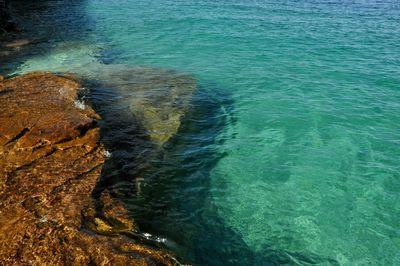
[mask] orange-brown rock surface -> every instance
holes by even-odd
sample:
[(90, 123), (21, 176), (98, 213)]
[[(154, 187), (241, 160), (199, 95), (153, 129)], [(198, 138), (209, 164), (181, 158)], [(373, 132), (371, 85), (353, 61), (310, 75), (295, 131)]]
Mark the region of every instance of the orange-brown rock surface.
[(104, 148), (99, 140), (99, 130), (96, 126), (96, 120), (101, 118), (89, 107), (83, 107), (76, 104), (79, 85), (74, 79), (46, 73), (34, 73), (0, 81), (0, 265), (174, 265), (174, 259), (166, 252), (157, 248), (149, 247), (126, 235), (136, 229), (136, 225), (122, 205), (105, 192), (100, 197), (99, 202), (95, 202), (91, 195), (100, 176), (104, 158)]

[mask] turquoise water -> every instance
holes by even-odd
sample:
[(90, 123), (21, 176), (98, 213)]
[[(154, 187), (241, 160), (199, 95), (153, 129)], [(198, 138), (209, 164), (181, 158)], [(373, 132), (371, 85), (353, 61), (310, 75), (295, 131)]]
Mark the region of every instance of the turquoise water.
[[(197, 265), (400, 265), (400, 2), (396, 0), (358, 0), (352, 1), (330, 0), (199, 1), (89, 0), (76, 2), (71, 12), (79, 18), (84, 17), (85, 26), (66, 20), (65, 28), (85, 31), (72, 42), (63, 43), (70, 32), (55, 40), (47, 54), (26, 59), (20, 70), (78, 68), (88, 72), (115, 65), (131, 65), (172, 69), (193, 75), (198, 80), (198, 90), (194, 96), (191, 111), (185, 119), (178, 135), (166, 145), (163, 159), (154, 159), (145, 174), (150, 181), (142, 195), (125, 197), (131, 212), (138, 220), (143, 230), (165, 238), (168, 246)], [(118, 185), (124, 192), (132, 187), (121, 181)], [(105, 102), (110, 99), (99, 94)]]

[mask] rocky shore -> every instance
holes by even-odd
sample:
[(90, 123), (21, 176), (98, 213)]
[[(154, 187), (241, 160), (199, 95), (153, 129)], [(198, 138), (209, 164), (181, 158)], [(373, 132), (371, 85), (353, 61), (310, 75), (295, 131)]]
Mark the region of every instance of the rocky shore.
[(171, 254), (160, 247), (151, 246), (139, 238), (133, 237), (138, 228), (127, 212), (122, 203), (112, 198), (106, 190), (97, 201), (92, 197), (92, 193), (99, 179), (105, 160), (105, 148), (100, 142), (100, 132), (96, 122), (101, 118), (88, 106), (82, 105), (78, 100), (78, 94), (81, 86), (75, 78), (47, 73), (32, 73), (8, 79), (0, 78), (0, 265), (173, 265), (177, 263)]

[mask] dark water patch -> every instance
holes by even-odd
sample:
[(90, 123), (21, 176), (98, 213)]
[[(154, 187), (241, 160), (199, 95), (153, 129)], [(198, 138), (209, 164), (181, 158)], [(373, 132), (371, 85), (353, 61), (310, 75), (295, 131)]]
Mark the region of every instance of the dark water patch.
[[(153, 144), (129, 109), (129, 101), (119, 91), (107, 86), (92, 83), (88, 84), (92, 89), (90, 99), (94, 108), (103, 118), (99, 123), (102, 130), (102, 140), (108, 151), (112, 154), (104, 166), (101, 179), (93, 196), (98, 197), (104, 189), (109, 189), (113, 196), (118, 198), (125, 202), (130, 212), (135, 219), (142, 231), (165, 237), (170, 240), (167, 244), (175, 249), (179, 255), (187, 257), (196, 263), (205, 264), (208, 260), (199, 256), (206, 249), (213, 252), (215, 256), (226, 255), (227, 250), (215, 247), (208, 242), (217, 235), (222, 235), (217, 239), (226, 239), (227, 235), (242, 251), (230, 254), (232, 262), (238, 262), (245, 252), (250, 252), (239, 236), (235, 236), (234, 232), (224, 227), (222, 221), (216, 221), (211, 225), (201, 221), (201, 216), (208, 197), (209, 182), (207, 174), (223, 155), (216, 152), (212, 147), (222, 133), (224, 126), (233, 106), (230, 98), (222, 94), (214, 93), (201, 89), (196, 92), (186, 114), (183, 119), (181, 127), (175, 136), (161, 148)], [(183, 191), (187, 192), (191, 188), (198, 190), (194, 195), (200, 198), (188, 198), (190, 205), (180, 205), (178, 195)], [(198, 214), (190, 218), (192, 210), (199, 210)], [(194, 243), (193, 239), (204, 239), (199, 243)], [(192, 221), (193, 217), (200, 220), (196, 222)], [(252, 259), (252, 255), (248, 254), (247, 259)], [(185, 237), (192, 233), (193, 237)], [(179, 212), (174, 212), (178, 208)]]
[[(190, 258), (197, 265), (220, 265), (220, 258), (226, 258), (224, 263), (233, 265), (242, 264), (250, 265), (254, 257), (250, 250), (238, 234), (229, 228), (218, 218), (212, 205), (209, 201), (210, 197), (210, 172), (224, 155), (215, 150), (215, 144), (223, 140), (224, 129), (233, 113), (233, 101), (227, 94), (217, 93), (218, 88), (202, 88), (194, 97), (191, 110), (185, 118), (180, 131), (172, 141), (165, 147), (163, 160), (155, 161), (147, 173), (150, 178), (149, 189), (142, 195), (141, 203), (132, 201), (127, 205), (132, 207), (133, 216), (139, 214), (139, 221), (148, 230), (172, 239), (182, 247), (180, 251)], [(142, 209), (135, 209), (138, 205), (146, 206)], [(210, 254), (205, 258), (204, 254)]]
[(85, 0), (71, 0), (67, 1), (59, 0), (44, 0), (40, 1), (18, 0), (14, 0), (12, 3), (12, 7), (21, 29), (25, 32), (37, 38), (47, 40), (48, 43), (52, 43), (60, 41), (81, 40), (87, 40), (91, 31), (93, 30), (94, 23), (86, 13), (84, 6), (87, 1)]
[(8, 75), (16, 70), (24, 62), (33, 56), (43, 56), (57, 46), (64, 43), (68, 43), (72, 48), (80, 43), (91, 43), (91, 33), (94, 27), (94, 23), (86, 13), (83, 7), (87, 0), (68, 0), (70, 1), (56, 0), (29, 1), (27, 0), (14, 0), (9, 2), (12, 10), (12, 16), (19, 28), (19, 32), (0, 42), (0, 47), (5, 44), (14, 40), (26, 40), (30, 43), (23, 46), (5, 50), (0, 55), (0, 72), (5, 75)]
[(106, 188), (111, 188), (116, 184), (123, 182), (132, 183), (135, 179), (142, 168), (145, 167), (147, 159), (154, 154), (155, 147), (150, 141), (148, 137), (132, 115), (129, 110), (129, 106), (125, 99), (112, 88), (98, 83), (89, 83), (88, 85), (91, 89), (90, 100), (96, 112), (100, 114), (102, 118), (99, 123), (101, 129), (102, 141), (111, 157), (106, 162), (103, 169), (102, 176), (95, 192), (96, 198)]

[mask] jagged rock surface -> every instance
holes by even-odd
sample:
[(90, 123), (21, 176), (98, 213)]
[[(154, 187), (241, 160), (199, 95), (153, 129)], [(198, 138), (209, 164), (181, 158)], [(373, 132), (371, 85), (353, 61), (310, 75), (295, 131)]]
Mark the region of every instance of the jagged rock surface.
[(84, 108), (76, 102), (79, 84), (71, 78), (45, 73), (34, 73), (0, 81), (0, 265), (173, 265), (174, 261), (169, 254), (160, 249), (149, 247), (131, 238), (124, 236), (124, 233), (136, 230), (136, 226), (122, 205), (105, 193), (101, 195), (100, 202), (94, 202), (91, 194), (100, 176), (104, 160), (104, 148), (99, 141), (99, 130), (96, 126), (96, 121), (100, 117), (89, 107)]

